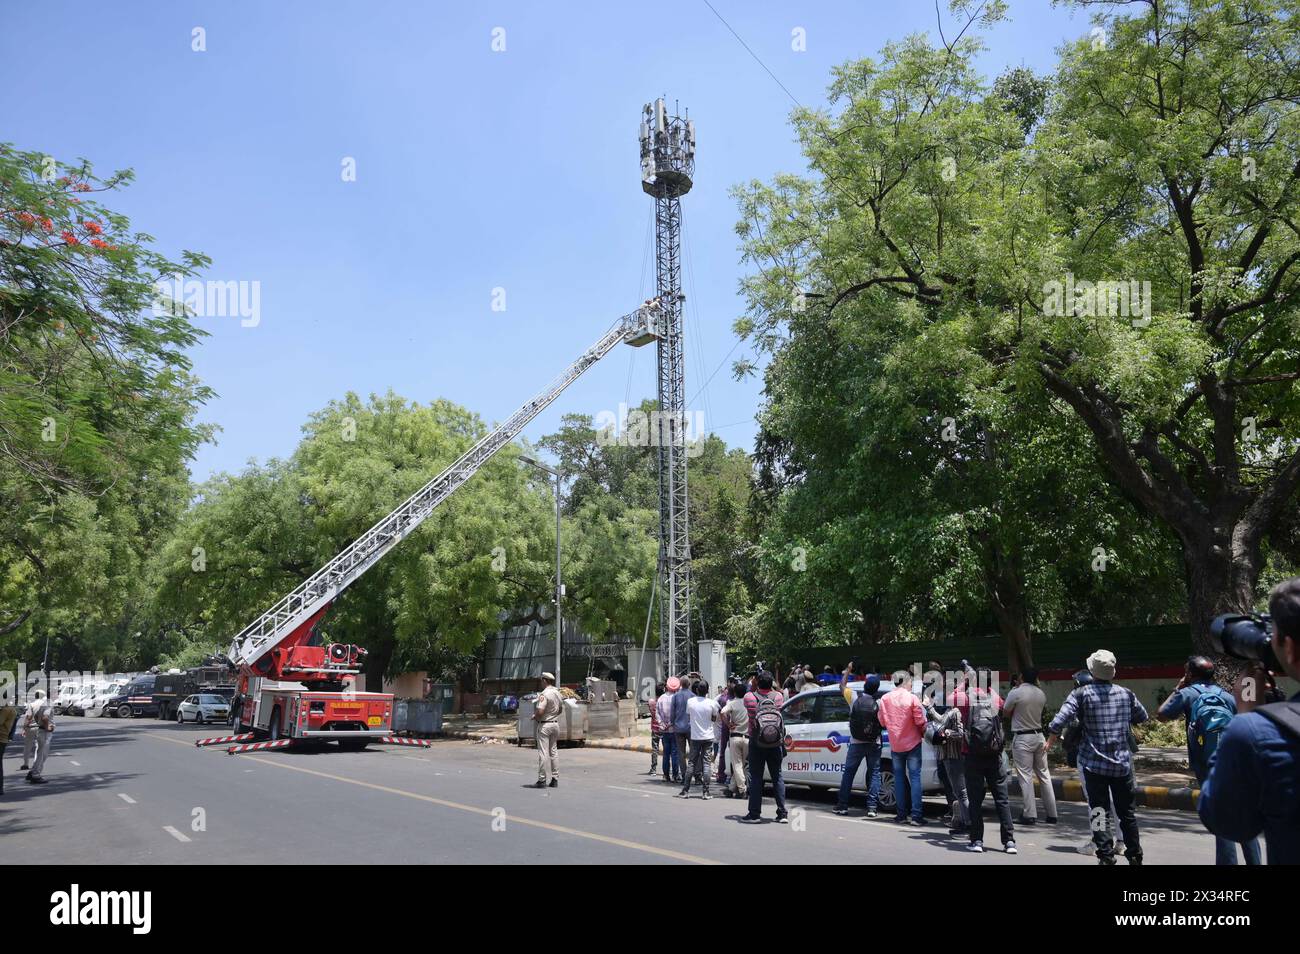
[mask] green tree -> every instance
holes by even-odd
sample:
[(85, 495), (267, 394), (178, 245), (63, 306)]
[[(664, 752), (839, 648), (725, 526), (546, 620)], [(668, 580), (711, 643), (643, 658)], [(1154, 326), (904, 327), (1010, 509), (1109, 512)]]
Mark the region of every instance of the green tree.
[[(980, 42), (965, 35), (935, 48), (920, 36), (886, 46), (878, 63), (866, 60), (839, 68), (830, 91), (834, 112), (797, 111), (794, 120), (814, 177), (785, 176), (740, 192), (746, 256), (760, 268), (745, 284), (751, 309), (737, 329), (776, 357), (770, 373), (780, 387), (788, 328), (803, 309), (833, 330), (841, 320), (891, 325), (903, 332), (890, 344), (916, 372), (942, 382), (943, 403), (922, 394), (921, 415), (964, 417), (966, 460), (994, 446), (991, 473), (1025, 464), (1015, 446), (1087, 429), (1091, 462), (1127, 502), (1178, 540), (1194, 631), (1203, 647), (1215, 612), (1252, 607), (1268, 534), (1293, 502), (1300, 479), (1293, 267), (1300, 257), (1295, 220), (1300, 162), (1296, 139), (1297, 25), (1278, 2), (1247, 0), (1235, 4), (1150, 3), (1099, 13), (1099, 35), (1067, 46), (1040, 119), (1037, 88), (1021, 75), (987, 92), (972, 63)], [(792, 401), (866, 404), (857, 393), (832, 393), (806, 373), (791, 384)], [(1128, 566), (1163, 562), (1157, 532), (1118, 549)], [(1094, 284), (1064, 309), (1056, 291), (1074, 276), (1106, 282), (1098, 310)], [(1003, 489), (999, 525), (1025, 511)], [(1130, 294), (1129, 280), (1149, 279), (1153, 295)], [(988, 481), (966, 484), (977, 501)], [(1060, 447), (1048, 459), (1073, 467)], [(1138, 314), (1113, 314), (1120, 301)], [(1122, 512), (1107, 504), (1112, 526)]]
[[(198, 500), (163, 551), (157, 571), (159, 582), (157, 612), (201, 646), (224, 646), (247, 623), (442, 470), (487, 432), (480, 418), (449, 402), (410, 403), (390, 393), (364, 401), (353, 393), (312, 415), (292, 458), (249, 468), (238, 476), (219, 475), (201, 487)], [(487, 635), (518, 621), (518, 611), (547, 602), (551, 551), (546, 543), (549, 513), (544, 496), (529, 490), (527, 475), (515, 459), (518, 450), (509, 447), (480, 470), (389, 555), (349, 588), (331, 609), (323, 625), (330, 639), (356, 643), (370, 651), (364, 666), (372, 686), (396, 670), (442, 668), (449, 656), (475, 649)]]
[(128, 219), (105, 208), (99, 197), (131, 182), (129, 171), (99, 179), (87, 163), (68, 165), (0, 143), (0, 639), (0, 655), (38, 659), (46, 636), (51, 637), (53, 662), (68, 669), (131, 656), (143, 594), (140, 583), (151, 549), (184, 507), (187, 490), (186, 464), (208, 433), (193, 417), (210, 392), (191, 377), (185, 351), (201, 337), (182, 308), (156, 307), (154, 283), (166, 275), (190, 275), (207, 261), (191, 252), (172, 262), (152, 249), (150, 236), (132, 231)]
[[(583, 627), (595, 635), (643, 636), (658, 564), (658, 454), (650, 439), (654, 428), (640, 429), (631, 415), (643, 415), (648, 422), (657, 409), (656, 401), (645, 400), (630, 413), (627, 430), (598, 431), (589, 415), (565, 415), (560, 430), (539, 442), (572, 477), (565, 511), (570, 525), (564, 531), (566, 540), (576, 541), (564, 575), (571, 582), (569, 603), (577, 608)], [(697, 638), (723, 636), (733, 615), (750, 611), (750, 587), (744, 574), (752, 540), (747, 535), (751, 464), (744, 452), (731, 450), (715, 435), (701, 436), (688, 452), (689, 497), (692, 550), (692, 628)], [(650, 646), (658, 645), (657, 611), (650, 623)]]

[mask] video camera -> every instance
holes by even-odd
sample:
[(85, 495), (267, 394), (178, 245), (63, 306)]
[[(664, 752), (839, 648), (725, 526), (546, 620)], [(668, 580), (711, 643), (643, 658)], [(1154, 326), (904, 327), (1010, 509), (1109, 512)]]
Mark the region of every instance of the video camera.
[(1222, 614), (1213, 620), (1210, 631), (1211, 642), (1216, 651), (1235, 658), (1260, 662), (1269, 672), (1278, 673), (1284, 671), (1272, 648), (1272, 622), (1269, 614)]

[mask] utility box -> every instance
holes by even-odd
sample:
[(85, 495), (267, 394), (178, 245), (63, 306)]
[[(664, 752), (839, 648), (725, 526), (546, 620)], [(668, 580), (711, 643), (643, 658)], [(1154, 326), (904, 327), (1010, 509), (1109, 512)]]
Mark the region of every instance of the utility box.
[(726, 642), (721, 640), (701, 640), (697, 645), (698, 651), (699, 671), (704, 679), (710, 686), (710, 695), (716, 694), (716, 689), (720, 686), (725, 686), (728, 675), (728, 661), (726, 655)]
[(419, 735), (435, 735), (442, 731), (442, 706), (440, 698), (419, 700), (399, 698), (394, 700), (393, 707), (392, 729), (396, 733), (406, 732)]
[[(566, 699), (559, 723), (559, 742), (583, 742), (588, 734), (588, 706), (572, 699)], [(534, 717), (536, 706), (536, 694), (530, 694), (520, 699), (518, 708), (516, 734), (519, 741), (535, 740), (536, 734)]]

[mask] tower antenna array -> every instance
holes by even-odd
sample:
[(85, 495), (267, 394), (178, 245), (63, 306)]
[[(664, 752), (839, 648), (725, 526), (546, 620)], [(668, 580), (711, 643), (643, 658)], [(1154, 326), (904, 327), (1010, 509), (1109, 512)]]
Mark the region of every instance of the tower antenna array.
[(656, 432), (658, 455), (661, 589), (660, 642), (667, 674), (677, 674), (691, 668), (690, 613), (690, 566), (682, 320), (681, 259), (681, 197), (692, 188), (695, 148), (695, 124), (683, 115), (667, 113), (664, 97), (644, 106), (640, 130), (641, 186), (655, 201), (656, 270), (657, 297), (661, 310), (661, 327), (657, 347), (659, 422)]

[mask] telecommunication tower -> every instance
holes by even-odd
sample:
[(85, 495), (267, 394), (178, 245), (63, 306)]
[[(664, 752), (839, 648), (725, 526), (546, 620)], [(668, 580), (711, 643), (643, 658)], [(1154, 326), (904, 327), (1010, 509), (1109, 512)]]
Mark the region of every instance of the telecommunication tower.
[(653, 431), (657, 440), (659, 489), (661, 602), (660, 643), (668, 676), (691, 669), (690, 614), (690, 566), (682, 320), (681, 261), (681, 197), (691, 189), (694, 169), (695, 131), (693, 122), (681, 115), (668, 115), (663, 97), (644, 107), (640, 129), (641, 187), (655, 200), (656, 286), (662, 321), (657, 346), (659, 423)]

